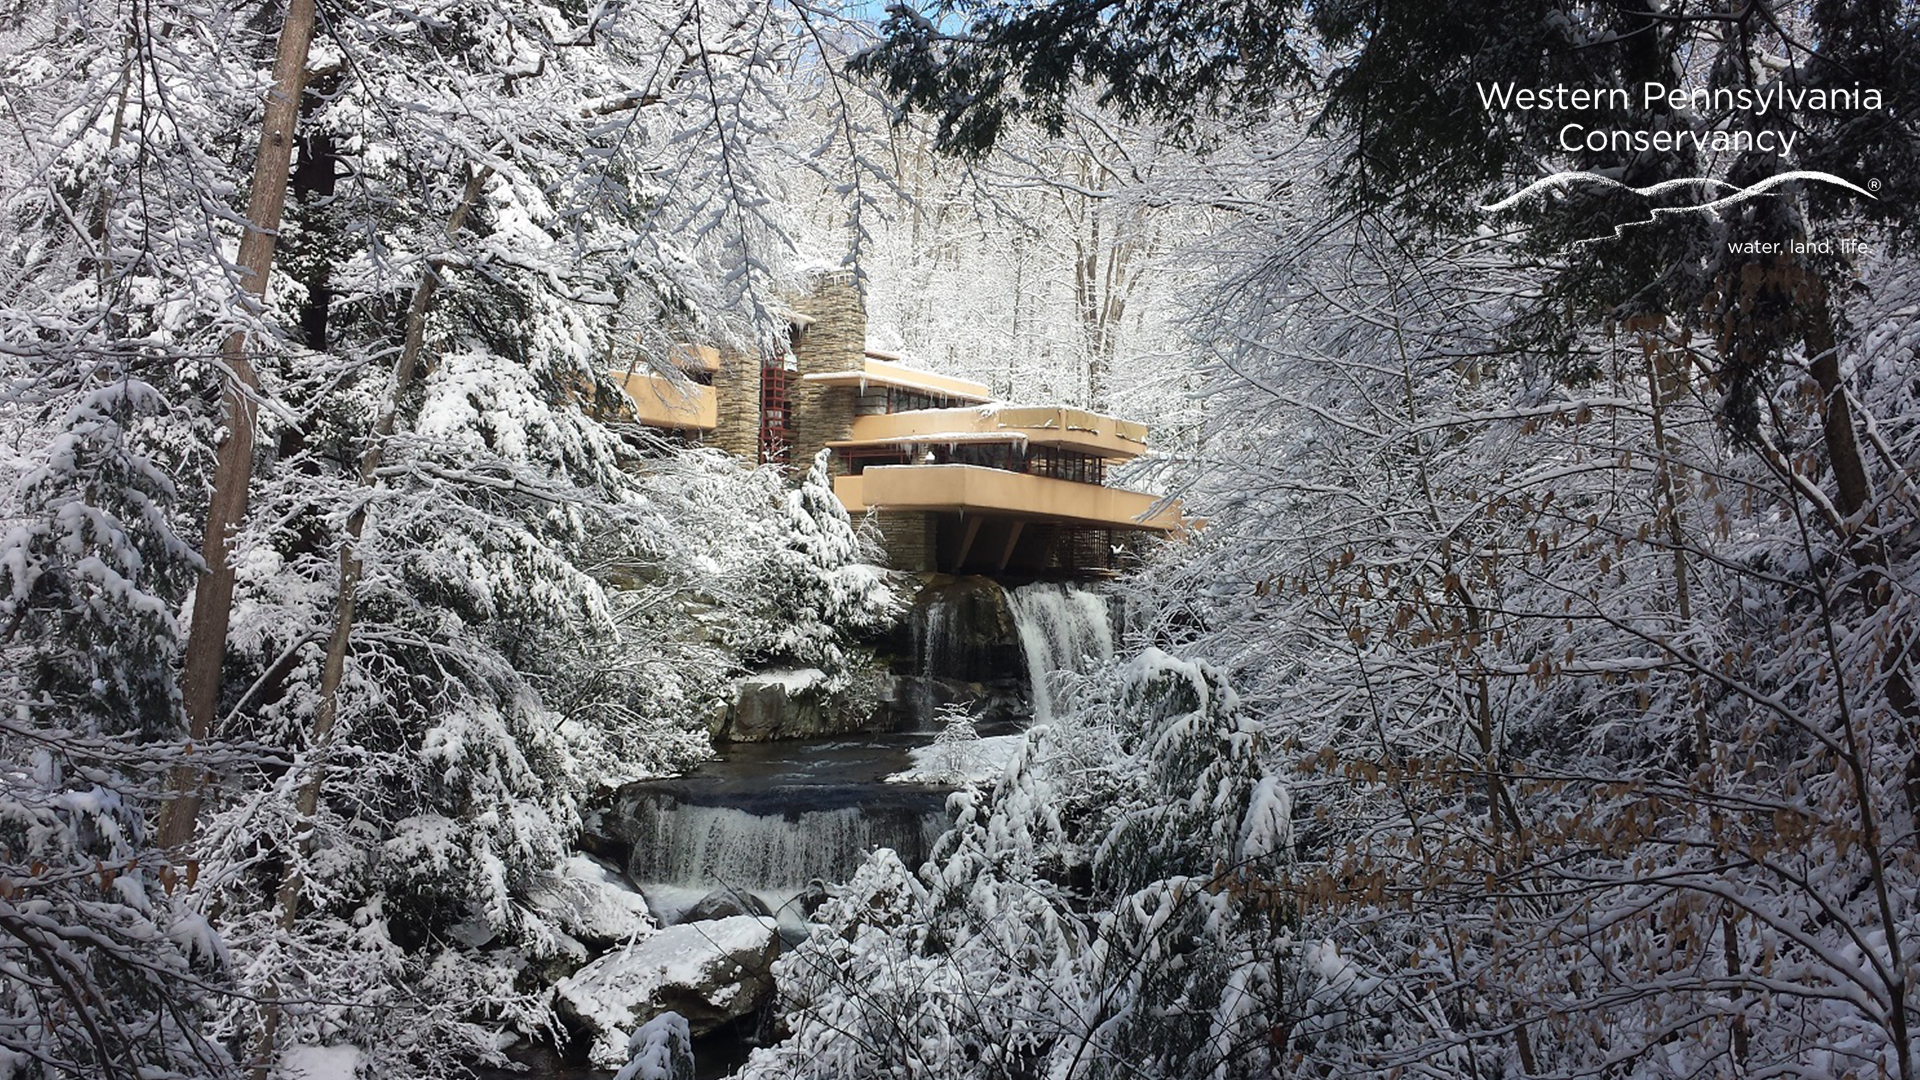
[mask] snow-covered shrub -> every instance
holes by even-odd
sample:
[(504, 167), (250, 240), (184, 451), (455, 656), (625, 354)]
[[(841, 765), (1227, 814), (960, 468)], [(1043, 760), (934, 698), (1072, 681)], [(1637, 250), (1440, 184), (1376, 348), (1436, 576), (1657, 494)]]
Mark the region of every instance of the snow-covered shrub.
[(613, 1080), (694, 1080), (694, 1060), (687, 1020), (677, 1012), (667, 1011), (637, 1027), (630, 1038), (629, 1050), (630, 1060), (615, 1076)]
[(871, 645), (898, 615), (900, 603), (883, 569), (873, 563), (878, 549), (854, 525), (833, 491), (827, 451), (821, 451), (797, 487), (782, 492), (773, 516), (735, 520), (731, 536), (715, 546), (756, 553), (750, 560), (733, 559), (728, 570), (743, 576), (731, 592), (740, 601), (731, 613), (716, 613), (713, 621), (728, 646), (748, 670), (819, 672), (808, 680), (808, 693), (825, 698), (833, 712), (853, 717), (869, 713), (877, 704), (881, 685)]
[(93, 386), (75, 387), (76, 399), (18, 478), (8, 501), (18, 515), (0, 539), (0, 610), (14, 658), (26, 658), (19, 689), (29, 694), (33, 709), (89, 734), (154, 739), (177, 731), (178, 694), (173, 673), (179, 638), (171, 603), (180, 595), (192, 556), (168, 519), (175, 496), (173, 481), (138, 448), (141, 428), (153, 426), (169, 409), (158, 390), (143, 380), (124, 374)]
[(933, 719), (938, 731), (929, 755), (922, 762), (922, 771), (931, 774), (938, 783), (954, 784), (962, 782), (976, 771), (980, 739), (970, 708), (965, 703), (949, 702), (939, 706)]
[(173, 527), (174, 486), (148, 451), (170, 411), (158, 388), (123, 370), (113, 379), (104, 366), (93, 374), (42, 371), (42, 391), (64, 407), (45, 428), (10, 415), (9, 440), (31, 446), (0, 503), (0, 774), (0, 968), (9, 973), (0, 992), (0, 1076), (99, 1075), (129, 1067), (215, 1077), (233, 1066), (224, 1049), (206, 1038), (202, 1027), (208, 1000), (224, 986), (224, 947), (205, 920), (181, 904), (176, 871), (150, 844), (147, 815), (168, 765), (180, 762), (178, 697), (174, 672), (180, 642), (174, 615), (192, 559)]
[(538, 680), (547, 701), (566, 717), (564, 726), (583, 780), (590, 787), (610, 787), (630, 779), (675, 771), (711, 752), (706, 732), (713, 718), (729, 698), (734, 678), (751, 668), (758, 658), (743, 654), (742, 643), (764, 637), (772, 604), (765, 567), (773, 537), (783, 518), (786, 490), (776, 469), (751, 467), (720, 451), (656, 448), (627, 462), (639, 516), (602, 524), (590, 541), (588, 564), (607, 582), (605, 631), (579, 635), (571, 644), (543, 651), (550, 667)]
[(1285, 789), (1261, 764), (1259, 740), (1216, 670), (1150, 652), (1077, 697), (1055, 725), (1038, 727), (991, 794), (965, 790), (949, 798), (957, 820), (916, 879), (889, 853), (877, 854), (820, 914), (821, 930), (775, 968), (790, 1042), (755, 1056), (748, 1077), (1044, 1076), (1064, 1069), (1095, 1076), (1269, 1076), (1266, 1028), (1285, 989), (1286, 928), (1293, 914), (1275, 885), (1288, 860), (1289, 819)]
[(1091, 974), (1111, 1013), (1092, 1039), (1094, 1074), (1120, 1076), (1136, 1067), (1165, 1076), (1268, 1076), (1274, 1063), (1268, 1028), (1285, 1007), (1294, 905), (1284, 884), (1291, 857), (1291, 808), (1285, 783), (1269, 774), (1262, 732), (1217, 668), (1149, 648), (1122, 669), (1113, 715), (1137, 785), (1114, 808), (1090, 862), (1098, 893), (1119, 898), (1097, 937)]
[(791, 1037), (771, 1048), (756, 1050), (745, 1071), (745, 1076), (840, 1077), (846, 1080), (900, 1076), (939, 1069), (953, 1038), (963, 1036), (941, 1003), (952, 988), (950, 968), (923, 952), (926, 891), (891, 849), (879, 849), (814, 916), (818, 929), (807, 941), (775, 962), (773, 971), (780, 1009), (793, 1029)]

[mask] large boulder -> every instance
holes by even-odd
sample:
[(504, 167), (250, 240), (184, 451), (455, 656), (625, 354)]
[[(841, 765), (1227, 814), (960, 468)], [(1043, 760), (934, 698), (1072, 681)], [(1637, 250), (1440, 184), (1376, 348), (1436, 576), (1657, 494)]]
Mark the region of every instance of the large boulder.
[(820, 732), (827, 724), (826, 711), (823, 707), (825, 673), (809, 668), (792, 671), (769, 671), (743, 677), (734, 683), (732, 699), (714, 734), (716, 740), (751, 742), (803, 737)]
[(705, 921), (712, 921), (744, 915), (764, 917), (770, 917), (774, 914), (765, 901), (752, 893), (721, 887), (709, 892), (685, 911), (678, 921), (682, 924)]
[(995, 580), (980, 576), (935, 576), (917, 593), (903, 626), (910, 638), (895, 647), (912, 659), (912, 672), (922, 677), (957, 683), (987, 684), (1022, 672), (1023, 663), (1017, 627), (1006, 590)]
[(813, 738), (872, 730), (874, 715), (868, 693), (846, 690), (836, 693), (827, 690), (828, 676), (817, 668), (760, 672), (735, 680), (731, 702), (713, 725), (711, 735), (717, 741), (748, 742)]
[(564, 1023), (592, 1039), (590, 1058), (596, 1067), (614, 1069), (628, 1063), (628, 1032), (666, 1012), (677, 1012), (686, 1019), (691, 1038), (699, 1038), (764, 1006), (773, 988), (770, 969), (780, 947), (776, 923), (771, 917), (739, 916), (675, 926), (604, 955), (555, 985), (555, 1008)]
[(1027, 695), (1024, 654), (1008, 594), (998, 582), (982, 576), (955, 576), (929, 575), (888, 639), (886, 650), (902, 687), (881, 706), (893, 713), (891, 727), (925, 731), (942, 704), (963, 703), (988, 727), (1006, 724), (1025, 718)]

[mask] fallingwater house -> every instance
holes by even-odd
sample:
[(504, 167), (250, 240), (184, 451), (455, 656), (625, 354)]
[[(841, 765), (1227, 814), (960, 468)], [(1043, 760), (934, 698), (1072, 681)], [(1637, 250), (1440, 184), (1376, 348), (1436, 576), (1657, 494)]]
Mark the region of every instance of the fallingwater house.
[(851, 513), (873, 516), (892, 564), (897, 569), (1025, 577), (1100, 573), (1142, 536), (1173, 533), (1184, 528), (1177, 504), (1162, 505), (1156, 496), (1105, 485), (1107, 468), (1145, 453), (1146, 426), (1076, 409), (995, 404), (986, 385), (924, 371), (865, 347), (866, 317), (850, 274), (827, 275), (791, 318), (789, 351), (760, 360), (703, 346), (683, 348), (674, 359), (686, 379), (638, 369), (618, 373), (640, 422), (708, 443), (750, 460), (804, 466), (821, 448), (830, 448), (835, 492)]

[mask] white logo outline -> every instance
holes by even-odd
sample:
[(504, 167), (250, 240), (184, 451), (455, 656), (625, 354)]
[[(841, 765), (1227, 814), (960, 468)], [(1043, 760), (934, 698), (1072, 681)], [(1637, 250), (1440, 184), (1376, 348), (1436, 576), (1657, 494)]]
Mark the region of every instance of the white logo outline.
[(1690, 186), (1700, 186), (1727, 190), (1731, 193), (1695, 206), (1654, 208), (1655, 215), (1713, 211), (1737, 204), (1788, 182), (1810, 180), (1830, 184), (1877, 201), (1877, 197), (1867, 190), (1833, 174), (1814, 170), (1793, 170), (1771, 176), (1745, 188), (1713, 177), (1676, 178), (1637, 188), (1603, 174), (1584, 171), (1564, 171), (1537, 180), (1515, 193), (1497, 202), (1479, 206), (1480, 210), (1491, 213), (1505, 210), (1540, 192), (1587, 181), (1625, 190), (1644, 198)]

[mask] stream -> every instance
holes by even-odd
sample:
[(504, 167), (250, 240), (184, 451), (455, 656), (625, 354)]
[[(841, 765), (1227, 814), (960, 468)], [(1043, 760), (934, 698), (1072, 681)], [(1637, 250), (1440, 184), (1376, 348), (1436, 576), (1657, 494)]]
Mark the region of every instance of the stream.
[[(989, 684), (1020, 683), (1034, 721), (1052, 719), (1056, 674), (1112, 658), (1115, 633), (1106, 597), (1063, 584), (1035, 584), (1008, 591), (978, 587), (939, 593), (913, 615), (913, 670), (921, 685), (921, 731), (718, 745), (719, 756), (678, 777), (632, 783), (618, 791), (611, 806), (590, 820), (581, 847), (620, 865), (664, 926), (673, 924), (719, 889), (731, 902), (765, 905), (789, 946), (805, 938), (808, 916), (832, 884), (846, 881), (874, 848), (891, 847), (909, 867), (923, 862), (949, 823), (945, 810), (946, 787), (884, 781), (912, 764), (910, 751), (934, 740), (928, 721), (936, 704)], [(614, 1074), (566, 1061), (549, 1047), (527, 1043), (509, 1052), (524, 1071), (482, 1070), (487, 1080), (589, 1080)], [(751, 1048), (745, 1034), (718, 1034), (695, 1043), (699, 1080), (727, 1076), (746, 1060)], [(982, 724), (982, 734), (1015, 733), (1021, 726), (1002, 718)]]

